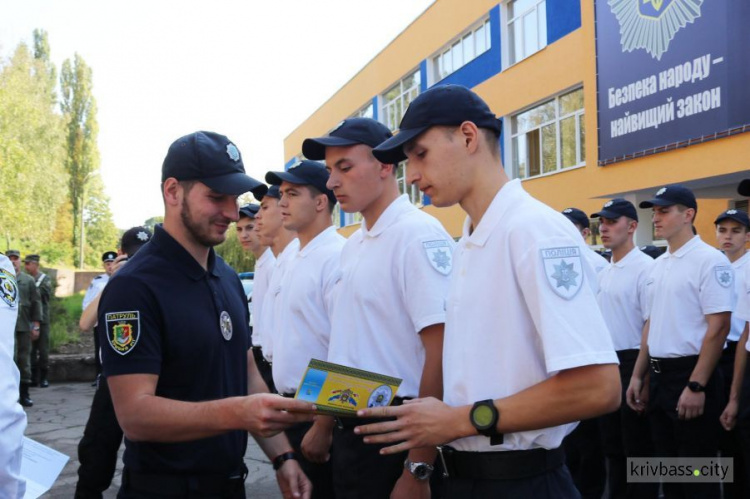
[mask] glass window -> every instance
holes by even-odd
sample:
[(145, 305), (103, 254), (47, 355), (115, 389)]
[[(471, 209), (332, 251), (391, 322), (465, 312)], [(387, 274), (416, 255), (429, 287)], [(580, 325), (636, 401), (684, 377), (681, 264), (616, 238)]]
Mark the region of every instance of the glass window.
[(473, 26), (467, 30), (440, 50), (437, 55), (432, 58), (433, 74), (436, 82), (441, 80), (470, 62), (491, 48), (490, 21), (486, 18)]
[(423, 206), (423, 195), (415, 185), (408, 185), (406, 177), (406, 171), (408, 167), (408, 161), (403, 161), (397, 165), (396, 177), (400, 193), (402, 194), (407, 193), (412, 204), (419, 206)]
[(517, 63), (541, 49), (547, 44), (546, 11), (546, 0), (511, 0), (507, 5), (508, 33), (510, 48), (509, 52), (511, 64)]
[(351, 117), (364, 118), (374, 118), (373, 105), (371, 101), (370, 103), (366, 105), (352, 115)]
[(511, 117), (511, 155), (515, 175), (519, 178), (528, 178), (556, 172), (560, 170), (585, 164), (585, 136), (583, 90), (579, 88), (538, 105)]
[(417, 70), (406, 77), (385, 92), (382, 97), (383, 103), (383, 118), (384, 124), (392, 130), (396, 130), (409, 103), (419, 94), (420, 90), (421, 76), (419, 70)]

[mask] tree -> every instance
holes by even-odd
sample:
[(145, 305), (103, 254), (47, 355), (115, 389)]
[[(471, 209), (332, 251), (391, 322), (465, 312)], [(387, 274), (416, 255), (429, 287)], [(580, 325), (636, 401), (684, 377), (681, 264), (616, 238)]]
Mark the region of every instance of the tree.
[(255, 266), (255, 259), (252, 253), (244, 250), (238, 240), (236, 231), (231, 227), (225, 242), (215, 247), (216, 252), (225, 260), (225, 262), (238, 272), (253, 271)]
[(148, 228), (153, 232), (155, 228), (156, 224), (160, 224), (164, 222), (164, 217), (162, 216), (155, 216), (146, 220), (143, 225), (144, 226)]
[(112, 214), (109, 207), (109, 198), (104, 192), (104, 187), (100, 177), (96, 174), (90, 181), (86, 189), (86, 202), (84, 210), (85, 238), (85, 264), (96, 267), (101, 265), (101, 255), (106, 251), (114, 250), (118, 247), (120, 232), (114, 224)]
[(66, 145), (67, 149), (66, 168), (69, 175), (69, 189), (73, 212), (73, 219), (78, 225), (79, 231), (72, 234), (71, 240), (75, 248), (79, 248), (78, 253), (79, 268), (83, 267), (83, 256), (80, 250), (85, 250), (83, 242), (80, 238), (84, 232), (83, 210), (85, 201), (85, 189), (88, 182), (98, 169), (100, 160), (97, 143), (98, 125), (96, 118), (97, 107), (92, 92), (92, 71), (79, 54), (75, 54), (73, 62), (68, 59), (64, 60), (61, 76), (61, 89), (62, 97), (61, 108), (67, 124)]

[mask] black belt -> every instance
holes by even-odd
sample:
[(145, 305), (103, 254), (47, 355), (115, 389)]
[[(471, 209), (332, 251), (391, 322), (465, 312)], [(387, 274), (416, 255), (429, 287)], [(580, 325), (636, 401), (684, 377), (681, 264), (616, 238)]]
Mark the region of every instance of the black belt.
[(243, 462), (241, 471), (235, 474), (225, 475), (179, 475), (133, 472), (127, 468), (123, 468), (122, 483), (126, 490), (130, 488), (140, 493), (184, 497), (190, 494), (215, 495), (232, 497), (239, 491), (244, 490), (244, 484), (248, 471)]
[(659, 374), (663, 372), (678, 371), (694, 368), (698, 360), (698, 355), (693, 355), (691, 356), (687, 356), (671, 358), (659, 358), (651, 357), (649, 360), (652, 372)]
[(439, 446), (438, 451), (444, 471), (444, 476), (456, 479), (491, 480), (508, 480), (529, 478), (557, 468), (563, 465), (565, 461), (565, 455), (562, 447), (550, 450), (540, 448), (536, 449), (516, 451), (486, 452), (475, 452), (459, 451), (449, 446)]

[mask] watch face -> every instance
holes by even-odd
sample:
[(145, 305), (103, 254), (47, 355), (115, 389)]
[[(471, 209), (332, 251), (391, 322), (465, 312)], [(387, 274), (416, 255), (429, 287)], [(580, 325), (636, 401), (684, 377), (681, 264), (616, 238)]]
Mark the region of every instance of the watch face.
[(493, 421), (494, 414), (491, 408), (485, 405), (478, 405), (472, 412), (472, 419), (474, 423), (477, 427), (483, 428), (487, 427), (491, 425)]

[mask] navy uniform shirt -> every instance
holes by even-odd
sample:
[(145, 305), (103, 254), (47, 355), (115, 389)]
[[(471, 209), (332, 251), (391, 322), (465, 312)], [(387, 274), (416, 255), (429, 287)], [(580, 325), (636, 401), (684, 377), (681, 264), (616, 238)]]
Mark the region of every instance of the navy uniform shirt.
[[(247, 351), (250, 347), (247, 306), (239, 278), (227, 264), (211, 249), (206, 272), (161, 226), (157, 226), (153, 237), (110, 281), (103, 293), (98, 312), (105, 376), (142, 373), (159, 375), (156, 396), (183, 401), (206, 401), (247, 394)], [(233, 431), (221, 435), (190, 442), (174, 443), (126, 442), (124, 463), (130, 470), (153, 473), (230, 474), (240, 470), (247, 443), (247, 432)]]

